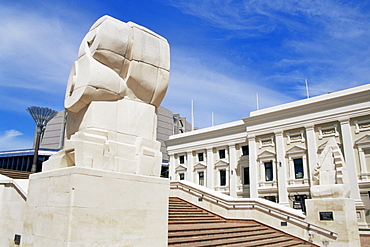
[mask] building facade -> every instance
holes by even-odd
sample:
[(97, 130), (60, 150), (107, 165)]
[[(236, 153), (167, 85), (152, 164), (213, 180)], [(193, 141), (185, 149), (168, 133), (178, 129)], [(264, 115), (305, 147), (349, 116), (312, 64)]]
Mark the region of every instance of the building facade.
[(238, 121), (182, 134), (171, 136), (167, 142), (168, 152), (170, 156), (170, 179), (174, 181), (181, 180), (187, 180), (234, 197), (255, 198), (264, 198), (288, 206), (305, 211), (304, 199), (311, 198), (310, 187), (313, 183), (313, 174), (318, 162), (318, 158), (330, 138), (334, 138), (340, 148), (345, 160), (351, 188), (351, 198), (355, 199), (359, 226), (365, 229), (370, 221), (370, 109), (370, 84), (357, 87), (252, 112), (250, 116)]

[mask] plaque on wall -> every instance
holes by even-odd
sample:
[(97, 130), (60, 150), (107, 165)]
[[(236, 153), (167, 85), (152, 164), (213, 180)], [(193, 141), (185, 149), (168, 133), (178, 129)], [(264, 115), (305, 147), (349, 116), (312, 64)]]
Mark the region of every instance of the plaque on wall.
[(302, 209), (302, 205), (300, 201), (293, 201), (293, 208), (296, 209)]
[(333, 212), (319, 212), (320, 218), (320, 220), (327, 221), (332, 221), (334, 220), (333, 216)]

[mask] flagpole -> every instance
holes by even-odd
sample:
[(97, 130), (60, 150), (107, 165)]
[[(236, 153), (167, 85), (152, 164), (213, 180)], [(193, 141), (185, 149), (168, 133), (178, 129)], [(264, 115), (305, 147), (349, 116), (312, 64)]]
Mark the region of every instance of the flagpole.
[(308, 99), (309, 97), (309, 93), (308, 86), (308, 82), (306, 78), (305, 80), (306, 88), (306, 93)]
[(194, 130), (194, 102), (192, 98), (191, 103), (191, 117), (192, 131)]

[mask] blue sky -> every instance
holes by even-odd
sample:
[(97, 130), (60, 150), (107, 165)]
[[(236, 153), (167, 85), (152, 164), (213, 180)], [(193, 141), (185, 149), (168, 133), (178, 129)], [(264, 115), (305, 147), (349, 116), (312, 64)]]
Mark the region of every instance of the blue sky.
[(66, 83), (72, 64), (76, 60), (79, 44), (93, 23), (102, 15), (110, 15), (123, 21), (133, 21), (154, 31), (167, 39), (171, 48), (171, 67), (169, 88), (162, 105), (175, 113), (179, 113), (191, 120), (191, 100), (194, 99), (194, 112), (195, 126), (202, 128), (211, 126), (213, 111), (216, 125), (241, 119), (256, 109), (256, 94), (259, 94), (259, 107), (263, 108), (306, 98), (305, 79), (309, 80), (309, 95), (313, 96), (370, 83), (370, 2), (361, 0), (355, 1), (309, 0), (242, 0), (238, 1), (222, 0), (134, 0), (74, 1), (18, 0), (10, 1), (0, 0), (0, 150), (31, 148), (35, 124), (25, 108), (33, 105), (62, 110)]

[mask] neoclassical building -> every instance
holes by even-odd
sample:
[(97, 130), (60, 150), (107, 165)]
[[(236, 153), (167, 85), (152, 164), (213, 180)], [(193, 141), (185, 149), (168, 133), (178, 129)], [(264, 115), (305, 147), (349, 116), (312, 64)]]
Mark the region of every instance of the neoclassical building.
[(346, 163), (351, 189), (350, 195), (356, 202), (357, 215), (360, 228), (366, 228), (370, 221), (370, 83), (361, 86), (251, 112), (250, 116), (238, 121), (172, 136), (166, 141), (168, 153), (170, 157), (170, 181), (186, 180), (198, 184), (234, 197), (255, 198), (264, 198), (288, 206), (305, 211), (304, 199), (310, 198), (310, 187), (313, 183), (313, 174), (318, 162), (318, 158), (329, 139), (334, 138), (338, 145)]

